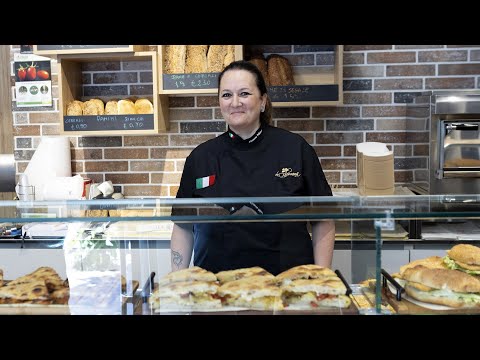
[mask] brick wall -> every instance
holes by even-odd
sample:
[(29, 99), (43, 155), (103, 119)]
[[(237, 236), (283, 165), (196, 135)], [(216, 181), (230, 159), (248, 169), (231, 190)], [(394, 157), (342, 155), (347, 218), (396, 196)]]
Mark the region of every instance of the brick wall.
[[(368, 141), (384, 142), (395, 151), (395, 180), (397, 184), (424, 180), (427, 175), (428, 143), (429, 133), (425, 122), (412, 123), (406, 116), (406, 106), (416, 94), (426, 90), (451, 89), (474, 89), (480, 87), (480, 45), (344, 45), (344, 105), (339, 107), (294, 107), (274, 109), (274, 125), (301, 134), (316, 150), (328, 179), (332, 186), (350, 186), (356, 183), (355, 145), (359, 142)], [(170, 96), (170, 132), (151, 136), (71, 137), (72, 172), (91, 177), (97, 182), (111, 180), (128, 197), (163, 196), (175, 196), (186, 157), (195, 146), (225, 131), (225, 124), (221, 117), (216, 96), (199, 96)], [(59, 135), (58, 106), (57, 65), (52, 61), (54, 107), (30, 108), (17, 108), (15, 104), (13, 54), (20, 51), (20, 46), (11, 46), (12, 70), (12, 108), (14, 116), (15, 155), (18, 175), (24, 171), (42, 135)], [(91, 64), (83, 68), (84, 100), (92, 97), (113, 98), (119, 93), (141, 96), (152, 95), (150, 64), (141, 62)], [(331, 66), (334, 60), (329, 46), (315, 45), (256, 45), (247, 50), (282, 54), (288, 57), (294, 66)]]

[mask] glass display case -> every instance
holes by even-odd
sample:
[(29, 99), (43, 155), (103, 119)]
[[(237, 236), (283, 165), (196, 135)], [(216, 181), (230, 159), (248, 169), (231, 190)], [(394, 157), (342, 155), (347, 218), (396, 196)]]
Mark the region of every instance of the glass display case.
[[(476, 247), (480, 241), (480, 195), (394, 195), (390, 196), (277, 197), (175, 199), (171, 198), (65, 201), (0, 201), (0, 314), (90, 314), (155, 315), (164, 313), (161, 308), (155, 308), (151, 300), (163, 278), (170, 272), (170, 240), (173, 224), (221, 223), (238, 223), (307, 222), (334, 220), (336, 225), (336, 237), (332, 269), (345, 286), (344, 293), (351, 301), (344, 307), (331, 306), (294, 309), (285, 307), (268, 311), (262, 311), (245, 308), (226, 307), (201, 311), (209, 313), (242, 314), (254, 313), (263, 314), (372, 314), (475, 313), (480, 311), (476, 301), (480, 294), (472, 293), (459, 295), (470, 299), (465, 306), (439, 306), (413, 299), (405, 291), (400, 274), (402, 267), (414, 261), (429, 258), (438, 260), (437, 268), (448, 268), (443, 259), (454, 245), (467, 243)], [(252, 203), (269, 210), (262, 213), (230, 214), (229, 208)], [(183, 309), (167, 313), (195, 314), (200, 311)], [(423, 290), (434, 290), (431, 285), (423, 285)], [(446, 211), (434, 210), (445, 207)]]

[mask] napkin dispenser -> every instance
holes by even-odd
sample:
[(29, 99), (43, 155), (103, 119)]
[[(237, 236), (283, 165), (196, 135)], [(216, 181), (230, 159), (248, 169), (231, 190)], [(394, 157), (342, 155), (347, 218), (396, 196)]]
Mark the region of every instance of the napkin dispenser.
[(385, 144), (377, 142), (364, 142), (356, 145), (357, 185), (360, 195), (394, 195), (394, 162), (393, 151), (389, 150)]

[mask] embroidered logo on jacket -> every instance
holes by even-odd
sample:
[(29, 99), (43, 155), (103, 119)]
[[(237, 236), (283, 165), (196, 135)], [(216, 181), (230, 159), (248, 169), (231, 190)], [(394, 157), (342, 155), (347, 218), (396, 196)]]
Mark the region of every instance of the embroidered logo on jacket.
[(211, 186), (215, 183), (215, 175), (211, 175), (206, 177), (196, 179), (196, 189), (200, 189), (205, 188)]
[(292, 168), (282, 168), (281, 172), (279, 171), (278, 170), (275, 176), (281, 178), (285, 178), (289, 176), (298, 177), (300, 177), (300, 173), (298, 172), (293, 172)]

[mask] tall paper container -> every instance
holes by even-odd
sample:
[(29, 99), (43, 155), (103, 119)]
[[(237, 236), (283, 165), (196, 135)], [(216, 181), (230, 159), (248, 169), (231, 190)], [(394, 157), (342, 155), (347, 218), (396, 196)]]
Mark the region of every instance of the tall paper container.
[(44, 187), (49, 181), (49, 179), (56, 177), (72, 177), (71, 166), (70, 141), (68, 137), (59, 137), (42, 137), (41, 141), (30, 161), (24, 173), (28, 176), (28, 184), (35, 187), (35, 200), (43, 200)]
[(387, 149), (384, 144), (376, 143), (385, 146), (385, 150), (383, 153), (377, 152), (368, 153), (368, 150), (363, 150), (362, 144), (371, 145), (367, 143), (357, 144), (357, 185), (360, 195), (394, 195), (394, 161), (393, 152)]

